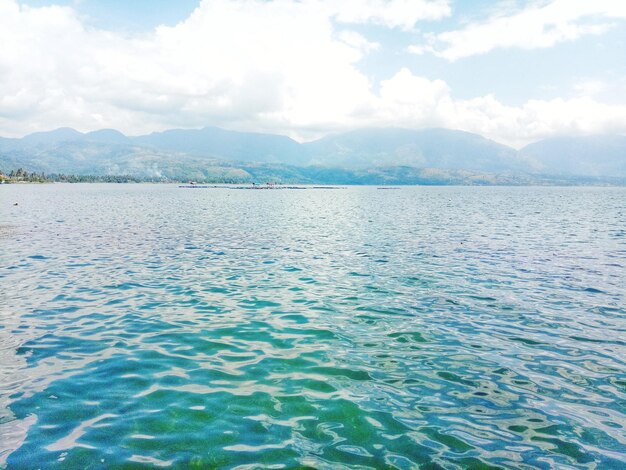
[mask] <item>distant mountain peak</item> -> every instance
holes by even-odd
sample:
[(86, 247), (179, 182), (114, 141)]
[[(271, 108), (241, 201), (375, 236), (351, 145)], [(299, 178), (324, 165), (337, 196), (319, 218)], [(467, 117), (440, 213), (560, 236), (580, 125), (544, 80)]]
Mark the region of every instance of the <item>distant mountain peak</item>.
[[(397, 127), (373, 127), (332, 134), (312, 142), (298, 143), (287, 136), (227, 130), (212, 126), (199, 129), (171, 129), (146, 135), (130, 137), (114, 129), (101, 129), (84, 134), (74, 129), (65, 127), (46, 132), (37, 132), (19, 139), (0, 139), (0, 151), (5, 162), (16, 162), (32, 171), (59, 171), (84, 174), (92, 173), (121, 174), (123, 167), (139, 176), (142, 171), (157, 174), (162, 166), (169, 169), (172, 174), (188, 174), (187, 167), (201, 168), (213, 165), (217, 162), (256, 165), (272, 164), (333, 169), (342, 168), (350, 171), (373, 170), (384, 168), (427, 168), (497, 174), (538, 174), (601, 177), (626, 177), (626, 136), (558, 136), (532, 144), (519, 151), (470, 132), (441, 128), (409, 129)], [(146, 167), (148, 161), (152, 162), (150, 168)]]
[(83, 136), (85, 140), (104, 143), (125, 143), (130, 141), (130, 138), (125, 135), (119, 131), (114, 129), (99, 129), (101, 130), (92, 131), (87, 133)]

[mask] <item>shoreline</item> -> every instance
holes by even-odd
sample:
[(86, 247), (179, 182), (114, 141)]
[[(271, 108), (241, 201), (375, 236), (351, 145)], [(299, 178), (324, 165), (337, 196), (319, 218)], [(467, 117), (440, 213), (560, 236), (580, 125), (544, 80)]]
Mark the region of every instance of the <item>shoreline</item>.
[(22, 182), (0, 183), (0, 187), (37, 185), (35, 186), (47, 186), (56, 184), (63, 185), (113, 185), (117, 186), (126, 185), (165, 185), (176, 186), (180, 189), (235, 189), (246, 190), (317, 189), (323, 190), (334, 189), (346, 189), (350, 187), (368, 187), (383, 190), (399, 190), (405, 188), (421, 187), (419, 188), (438, 187), (442, 188), (449, 187), (494, 188), (522, 188), (526, 187), (549, 188), (626, 188), (626, 182), (622, 184), (601, 183), (577, 184), (571, 184), (557, 183), (553, 184), (545, 183), (511, 184), (513, 183), (489, 184), (445, 183), (420, 184), (415, 183), (382, 185), (378, 183), (350, 183), (338, 185), (334, 184), (305, 183), (278, 185), (272, 188), (264, 187), (245, 186), (240, 184), (228, 183), (212, 183), (192, 185), (188, 185), (175, 181), (126, 181), (122, 182), (94, 181), (71, 182), (67, 181), (46, 181), (44, 182)]

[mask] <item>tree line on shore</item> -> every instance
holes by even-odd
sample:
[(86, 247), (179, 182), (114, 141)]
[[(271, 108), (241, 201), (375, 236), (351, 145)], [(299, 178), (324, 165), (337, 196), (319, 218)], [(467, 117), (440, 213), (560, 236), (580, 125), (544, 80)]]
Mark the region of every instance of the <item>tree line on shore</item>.
[[(208, 174), (204, 175), (196, 172), (190, 177), (189, 175), (178, 177), (157, 176), (149, 177), (126, 175), (83, 175), (58, 173), (30, 172), (19, 167), (17, 170), (14, 169), (7, 173), (0, 170), (0, 184), (23, 183), (138, 183), (170, 183), (193, 182), (205, 184), (239, 184), (251, 182), (250, 175), (236, 176), (220, 174)], [(275, 180), (276, 177), (265, 177), (261, 175), (260, 180)]]
[(21, 168), (16, 169), (18, 170), (12, 170), (6, 174), (0, 170), (0, 183), (18, 183), (22, 182), (43, 183), (51, 180), (49, 178), (45, 173), (29, 172)]
[(5, 173), (0, 169), (0, 184), (23, 183), (49, 183), (53, 182), (84, 183), (98, 182), (109, 183), (129, 183), (152, 182), (166, 182), (169, 180), (157, 179), (140, 178), (128, 175), (70, 175), (59, 173), (55, 173), (47, 174), (43, 172), (29, 172), (21, 168)]

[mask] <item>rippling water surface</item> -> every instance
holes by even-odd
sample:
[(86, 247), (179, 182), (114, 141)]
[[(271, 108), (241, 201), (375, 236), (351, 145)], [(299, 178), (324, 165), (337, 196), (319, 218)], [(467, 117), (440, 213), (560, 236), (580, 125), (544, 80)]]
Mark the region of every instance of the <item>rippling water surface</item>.
[(55, 185), (0, 186), (0, 466), (11, 468), (81, 468), (179, 466), (242, 468), (306, 466), (316, 468), (624, 468), (626, 464), (626, 189), (612, 188), (406, 188), (390, 191), (366, 188), (248, 191), (221, 189), (191, 190), (159, 185)]

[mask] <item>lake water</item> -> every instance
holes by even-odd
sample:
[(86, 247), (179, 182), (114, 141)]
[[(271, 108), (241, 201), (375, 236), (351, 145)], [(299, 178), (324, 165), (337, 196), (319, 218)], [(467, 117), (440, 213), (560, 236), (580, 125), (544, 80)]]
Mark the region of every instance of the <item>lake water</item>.
[(0, 192), (0, 468), (89, 468), (173, 466), (207, 468), (309, 467), (316, 468), (625, 468), (626, 462), (626, 188), (511, 188), (421, 187), (392, 190), (364, 188), (252, 191), (221, 189), (184, 189), (168, 185), (54, 185), (6, 185)]

